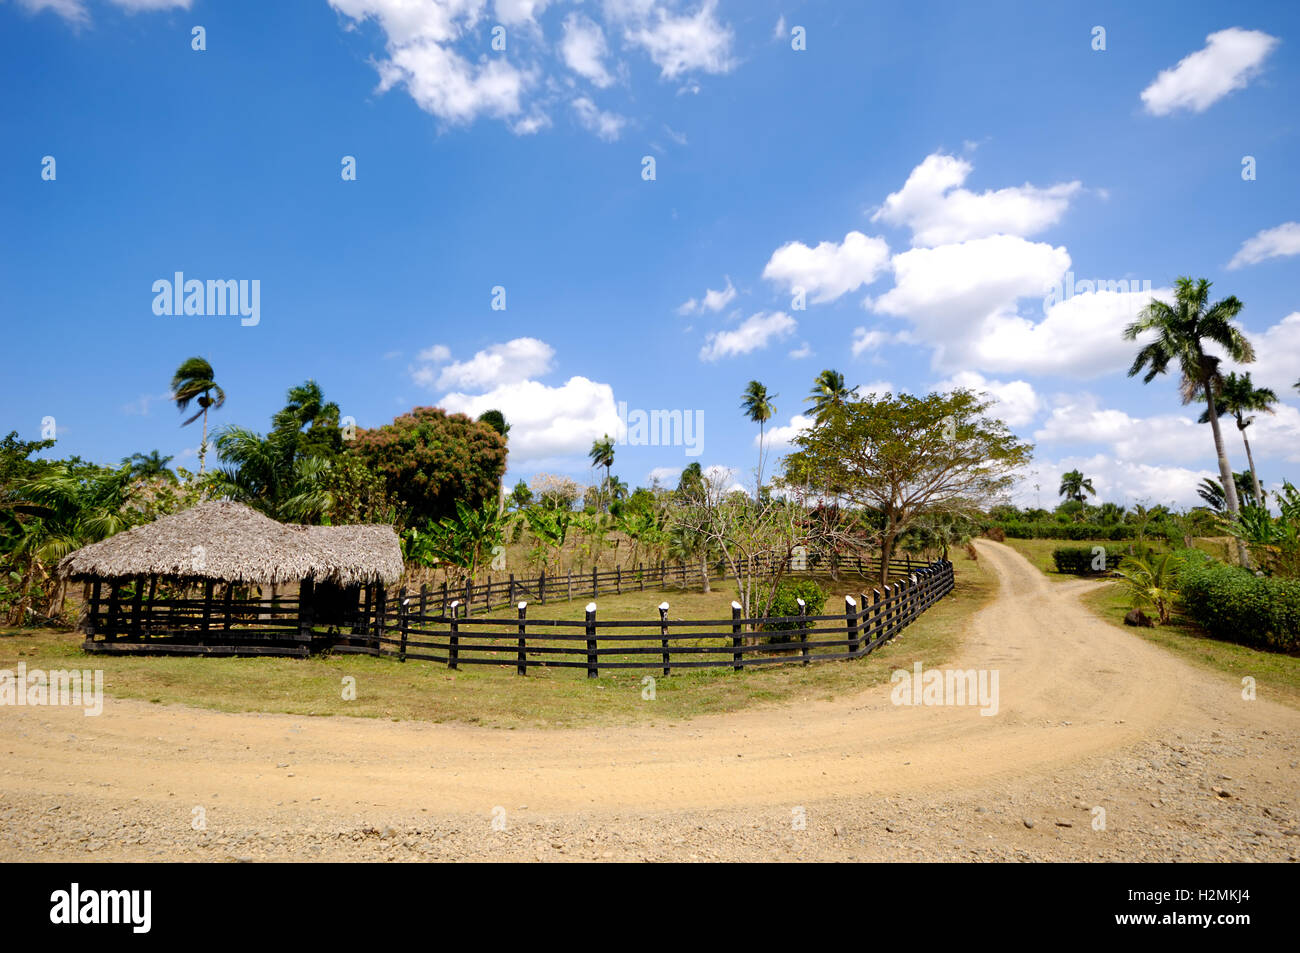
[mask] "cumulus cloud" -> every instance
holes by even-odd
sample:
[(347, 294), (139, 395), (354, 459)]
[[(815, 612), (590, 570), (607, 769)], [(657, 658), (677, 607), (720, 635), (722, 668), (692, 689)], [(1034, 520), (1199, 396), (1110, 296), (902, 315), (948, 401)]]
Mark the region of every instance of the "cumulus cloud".
[(1163, 116), (1181, 109), (1202, 112), (1233, 91), (1244, 88), (1259, 73), (1263, 63), (1279, 42), (1277, 38), (1261, 31), (1233, 27), (1207, 35), (1205, 47), (1184, 57), (1176, 66), (1162, 71), (1140, 95), (1146, 109), (1152, 115)]
[(1249, 371), (1256, 386), (1272, 387), (1280, 396), (1295, 395), (1292, 387), (1300, 376), (1300, 310), (1291, 313), (1260, 335), (1249, 334), (1256, 351), (1256, 362), (1235, 369)]
[(841, 243), (823, 241), (813, 248), (794, 240), (776, 249), (761, 274), (766, 279), (785, 286), (792, 292), (801, 288), (809, 295), (813, 303), (829, 302), (872, 281), (889, 266), (889, 247), (883, 239), (869, 237), (858, 231), (849, 231)]
[(623, 33), (627, 43), (643, 48), (660, 70), (662, 78), (671, 80), (693, 71), (718, 74), (729, 72), (735, 65), (732, 49), (734, 35), (730, 27), (719, 22), (716, 16), (717, 0), (705, 0), (694, 14), (674, 14), (664, 7), (641, 3), (611, 4), (606, 8), (622, 13), (633, 21)]
[(652, 486), (657, 484), (664, 487), (675, 487), (679, 481), (683, 467), (655, 467), (647, 473), (647, 480)]
[(1273, 228), (1263, 230), (1245, 242), (1226, 267), (1230, 269), (1240, 268), (1244, 265), (1255, 264), (1270, 258), (1291, 256), (1300, 254), (1300, 222), (1287, 222)]
[[(1104, 453), (1088, 456), (1068, 456), (1054, 460), (1035, 461), (1034, 471), (1023, 472), (1011, 494), (1012, 501), (1022, 506), (1042, 505), (1051, 508), (1058, 500), (1057, 492), (1061, 475), (1076, 468), (1091, 478), (1097, 493), (1095, 500), (1115, 502), (1127, 506), (1138, 504), (1149, 506), (1160, 504), (1178, 507), (1189, 507), (1202, 502), (1196, 492), (1197, 485), (1207, 477), (1218, 479), (1217, 469), (1199, 469), (1125, 461)], [(1034, 490), (1036, 482), (1042, 490)]]
[(581, 125), (605, 141), (616, 141), (627, 121), (625, 117), (611, 112), (600, 110), (589, 97), (577, 97), (571, 103)]
[(1041, 402), (1033, 387), (1023, 379), (1006, 382), (987, 379), (974, 371), (961, 371), (935, 386), (941, 391), (949, 391), (959, 388), (970, 390), (985, 396), (993, 401), (994, 405), (990, 410), (991, 415), (1001, 418), (1012, 428), (1026, 426), (1038, 415)]
[(851, 352), (854, 357), (858, 357), (865, 353), (877, 350), (887, 341), (889, 336), (884, 331), (874, 330), (869, 331), (864, 327), (856, 327), (853, 332), (851, 347)]
[(701, 312), (719, 312), (735, 299), (737, 293), (731, 282), (729, 277), (726, 277), (726, 287), (721, 290), (706, 289), (705, 293), (701, 299), (690, 298), (677, 309), (679, 314), (686, 315)]
[[(795, 437), (814, 426), (815, 422), (811, 416), (800, 414), (796, 414), (790, 417), (789, 424), (771, 427), (763, 435), (763, 448), (768, 449), (782, 449), (790, 447)], [(760, 434), (755, 434), (752, 443), (755, 447), (759, 446)]]
[(797, 326), (795, 320), (783, 312), (758, 312), (734, 329), (710, 333), (699, 354), (701, 361), (711, 362), (727, 357), (745, 354), (764, 348), (773, 341), (790, 335)]
[[(551, 346), (537, 338), (523, 337), (480, 350), (470, 359), (448, 364), (439, 370), (427, 365), (416, 368), (413, 375), (417, 383), (444, 389), (479, 390), (522, 381), (549, 372), (555, 352)], [(420, 354), (422, 360), (434, 363), (446, 361), (451, 353), (444, 346), (436, 345)]]
[(974, 168), (967, 160), (935, 152), (913, 170), (900, 190), (889, 195), (871, 220), (907, 227), (913, 232), (913, 245), (928, 246), (957, 242), (1004, 233), (1025, 236), (1033, 235), (1060, 220), (1067, 209), (1071, 198), (1082, 189), (1081, 183), (1076, 181), (1039, 188), (1028, 184), (976, 193), (961, 187)]
[(499, 409), (511, 426), (509, 442), (511, 465), (587, 452), (593, 441), (605, 434), (616, 434), (620, 423), (611, 386), (576, 375), (560, 386), (549, 386), (534, 380), (519, 380), (500, 384), (484, 393), (473, 395), (457, 392), (447, 393), (439, 402), (447, 411), (465, 413), (475, 418), (488, 409)]
[(605, 65), (608, 52), (605, 35), (600, 25), (582, 14), (574, 12), (567, 16), (563, 25), (563, 34), (560, 44), (561, 55), (569, 69), (601, 88), (609, 87), (615, 81)]

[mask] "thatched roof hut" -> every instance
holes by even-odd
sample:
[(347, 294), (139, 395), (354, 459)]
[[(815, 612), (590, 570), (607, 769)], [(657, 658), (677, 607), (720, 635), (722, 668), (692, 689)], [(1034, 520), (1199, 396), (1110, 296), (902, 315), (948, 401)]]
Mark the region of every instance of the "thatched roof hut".
[(265, 585), (311, 580), (343, 586), (396, 583), (402, 575), (403, 565), (398, 537), (390, 525), (302, 526), (279, 523), (235, 501), (208, 502), (116, 535), (73, 552), (60, 561), (57, 572), (65, 578), (118, 580), (134, 577), (158, 577)]

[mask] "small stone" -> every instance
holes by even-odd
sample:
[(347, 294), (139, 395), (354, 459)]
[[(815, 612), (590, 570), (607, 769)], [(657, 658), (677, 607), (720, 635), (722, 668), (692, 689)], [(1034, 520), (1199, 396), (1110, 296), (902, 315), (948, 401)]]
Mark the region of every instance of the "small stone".
[(1022, 822), (1027, 829), (1033, 829), (1035, 825), (1034, 821), (1028, 818), (1024, 818)]

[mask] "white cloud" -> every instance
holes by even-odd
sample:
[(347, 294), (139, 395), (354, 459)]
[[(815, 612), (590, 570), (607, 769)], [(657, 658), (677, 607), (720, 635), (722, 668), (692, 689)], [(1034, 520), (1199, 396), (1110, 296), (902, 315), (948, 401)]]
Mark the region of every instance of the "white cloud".
[(569, 69), (590, 81), (599, 88), (609, 87), (615, 81), (605, 66), (608, 50), (604, 32), (600, 25), (580, 13), (573, 12), (567, 16), (563, 25), (563, 36), (560, 43), (560, 53)]
[(788, 355), (792, 359), (804, 359), (813, 355), (813, 351), (809, 343), (805, 341), (797, 348), (791, 350)]
[[(1092, 481), (1097, 494), (1091, 500), (1115, 502), (1125, 506), (1140, 504), (1147, 506), (1161, 504), (1179, 507), (1193, 506), (1202, 502), (1196, 492), (1196, 486), (1206, 477), (1218, 478), (1217, 470), (1156, 465), (1120, 460), (1102, 452), (1088, 457), (1069, 456), (1053, 461), (1036, 461), (1033, 470), (1024, 472), (1012, 494), (1013, 501), (1022, 506), (1041, 505), (1049, 509), (1061, 500), (1057, 493), (1061, 475), (1076, 468)], [(1041, 492), (1034, 489), (1034, 483), (1040, 484)]]
[(647, 475), (647, 481), (653, 486), (656, 482), (663, 487), (675, 488), (680, 479), (683, 467), (655, 467)]
[[(47, 10), (52, 12), (74, 27), (79, 27), (90, 23), (90, 15), (86, 0), (16, 0), (17, 4), (29, 13), (34, 14)], [(109, 0), (112, 4), (130, 13), (158, 11), (177, 8), (190, 9), (192, 0)]]
[(1155, 415), (1145, 418), (1134, 417), (1122, 411), (1103, 407), (1093, 394), (1082, 394), (1064, 398), (1034, 435), (1035, 440), (1046, 443), (1071, 445), (1088, 444), (1105, 446), (1120, 460), (1135, 462), (1201, 462), (1214, 459), (1210, 426), (1197, 424), (1193, 416), (1178, 414)]
[[(763, 435), (763, 448), (768, 449), (781, 449), (790, 447), (795, 437), (812, 427), (815, 422), (812, 417), (801, 414), (794, 414), (787, 425), (777, 426), (767, 429)], [(759, 446), (759, 434), (755, 434), (752, 443), (755, 447)]]
[(995, 313), (983, 322), (967, 354), (968, 360), (989, 371), (1058, 374), (1074, 378), (1088, 378), (1127, 369), (1140, 343), (1124, 340), (1123, 331), (1152, 299), (1172, 300), (1172, 289), (1161, 288), (1148, 291), (1083, 291), (1050, 306), (1044, 319), (1038, 322), (1014, 313)]
[(884, 397), (885, 395), (897, 393), (894, 386), (891, 382), (884, 380), (877, 380), (868, 383), (857, 385), (856, 389), (859, 397), (865, 399), (874, 394), (877, 397)]
[(1013, 428), (1025, 426), (1037, 416), (1041, 402), (1033, 388), (1027, 381), (1019, 380), (1006, 382), (987, 379), (974, 371), (961, 371), (935, 386), (939, 391), (950, 391), (957, 388), (965, 388), (993, 399), (994, 405), (990, 410), (991, 414), (1000, 418)]
[(797, 326), (795, 320), (783, 312), (759, 313), (753, 315), (733, 330), (715, 332), (708, 335), (705, 346), (701, 348), (699, 356), (702, 361), (712, 362), (724, 357), (747, 354), (765, 347), (772, 341), (791, 334)]
[(785, 15), (781, 14), (775, 26), (773, 34), (773, 40), (780, 40), (785, 38), (787, 34)]
[(882, 238), (870, 238), (858, 231), (849, 231), (841, 244), (825, 241), (812, 248), (794, 240), (776, 249), (761, 274), (765, 279), (785, 285), (792, 291), (802, 287), (814, 303), (828, 302), (873, 281), (889, 265), (889, 247)]
[(589, 97), (579, 97), (572, 100), (572, 105), (582, 126), (604, 141), (614, 141), (618, 139), (626, 122), (626, 118), (614, 113), (600, 110)]
[(726, 278), (726, 287), (722, 290), (707, 289), (703, 297), (699, 300), (692, 298), (683, 303), (677, 310), (679, 314), (685, 315), (705, 311), (717, 313), (727, 306), (738, 295), (728, 276)]
[(1147, 112), (1161, 117), (1182, 108), (1200, 113), (1231, 92), (1245, 87), (1258, 73), (1264, 61), (1280, 41), (1264, 32), (1233, 27), (1207, 35), (1205, 47), (1184, 57), (1175, 67), (1165, 70), (1140, 94)]
[(193, 0), (109, 0), (113, 4), (130, 12), (153, 11), (177, 8), (189, 9)]
[(494, 7), (497, 21), (507, 26), (525, 24), (535, 24), (539, 15), (551, 4), (552, 0), (495, 0)]
[(1256, 362), (1236, 368), (1250, 372), (1255, 386), (1265, 386), (1274, 389), (1280, 397), (1295, 396), (1293, 386), (1300, 377), (1300, 310), (1291, 313), (1260, 335), (1250, 335), (1256, 354)]
[[(550, 371), (554, 350), (550, 346), (537, 338), (519, 338), (478, 351), (471, 359), (449, 364), (436, 373), (432, 367), (425, 366), (417, 368), (412, 375), (418, 383), (443, 389), (480, 390), (523, 381)], [(446, 360), (450, 355), (445, 347), (436, 346), (421, 354), (422, 359), (437, 362)]]
[(605, 434), (616, 434), (620, 423), (611, 386), (576, 375), (559, 387), (552, 387), (533, 380), (519, 380), (501, 384), (482, 394), (472, 395), (456, 392), (445, 395), (440, 403), (448, 412), (460, 412), (475, 417), (490, 409), (500, 410), (510, 425), (509, 445), (511, 465), (571, 454), (585, 454), (593, 441)]
[(1300, 254), (1300, 222), (1287, 222), (1273, 228), (1263, 230), (1245, 242), (1226, 267), (1233, 270), (1244, 265), (1255, 264), (1270, 258), (1296, 255)]
[(423, 350), (418, 353), (418, 359), (423, 362), (438, 363), (444, 363), (450, 360), (451, 356), (450, 349), (445, 345), (437, 344)]
[(914, 245), (929, 246), (963, 241), (1003, 233), (1025, 236), (1034, 234), (1059, 221), (1067, 209), (1070, 199), (1083, 188), (1079, 181), (1038, 188), (1030, 184), (976, 193), (960, 187), (974, 168), (967, 160), (938, 153), (929, 156), (911, 172), (902, 189), (889, 195), (871, 219), (912, 229)]
[(884, 332), (877, 330), (868, 331), (865, 327), (856, 327), (853, 332), (851, 347), (851, 352), (854, 357), (858, 357), (867, 352), (876, 350), (888, 340), (889, 336)]
[[(640, 22), (625, 32), (625, 40), (643, 48), (660, 68), (662, 79), (674, 79), (685, 73), (697, 70), (708, 73), (726, 73), (736, 66), (731, 50), (734, 37), (731, 28), (722, 24), (715, 18), (716, 0), (704, 0), (696, 14), (675, 15), (664, 8), (646, 4), (619, 4), (609, 5), (627, 10), (637, 16)], [(647, 16), (653, 6), (653, 16)]]

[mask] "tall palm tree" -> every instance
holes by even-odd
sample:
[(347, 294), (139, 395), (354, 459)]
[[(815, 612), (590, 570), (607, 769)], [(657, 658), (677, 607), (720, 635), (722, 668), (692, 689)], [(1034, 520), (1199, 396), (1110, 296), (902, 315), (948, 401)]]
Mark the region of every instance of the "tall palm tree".
[(1077, 469), (1063, 474), (1058, 492), (1058, 494), (1071, 501), (1084, 502), (1085, 494), (1095, 495), (1095, 490), (1092, 483), (1091, 478), (1087, 478)]
[(176, 474), (167, 466), (174, 457), (161, 455), (160, 451), (155, 449), (148, 454), (136, 453), (122, 459), (122, 465), (130, 467), (131, 479), (151, 479), (160, 477), (172, 483), (177, 482)]
[(756, 380), (751, 380), (742, 395), (742, 409), (749, 420), (758, 423), (760, 428), (756, 499), (761, 495), (762, 483), (764, 428), (765, 423), (774, 416), (776, 409), (772, 401), (778, 394), (769, 394), (765, 385)]
[[(1246, 416), (1252, 412), (1274, 413), (1272, 405), (1278, 402), (1278, 395), (1270, 388), (1254, 388), (1249, 372), (1239, 374), (1231, 372), (1220, 383), (1216, 409), (1220, 416), (1231, 415), (1235, 420), (1245, 447), (1256, 505), (1261, 505), (1264, 499), (1246, 430), (1254, 420), (1254, 416)], [(1208, 422), (1209, 412), (1208, 408), (1199, 419), (1200, 424)]]
[(216, 495), (243, 503), (279, 521), (314, 523), (328, 518), (336, 500), (324, 482), (332, 464), (321, 456), (297, 456), (292, 432), (276, 430), (265, 436), (243, 428), (230, 426), (217, 433), (215, 443), (218, 454), (225, 467), (215, 471), (209, 480)]
[[(1175, 301), (1173, 305), (1153, 299), (1124, 331), (1124, 337), (1131, 341), (1148, 332), (1155, 332), (1155, 338), (1140, 348), (1128, 372), (1131, 378), (1146, 369), (1143, 383), (1149, 383), (1176, 363), (1180, 372), (1180, 393), (1185, 404), (1199, 398), (1205, 400), (1229, 516), (1235, 520), (1240, 511), (1232, 470), (1223, 443), (1216, 400), (1221, 359), (1206, 352), (1205, 344), (1217, 344), (1235, 363), (1249, 363), (1255, 359), (1254, 349), (1242, 331), (1233, 323), (1244, 306), (1234, 295), (1209, 305), (1210, 281), (1180, 276), (1175, 283)], [(1249, 558), (1244, 542), (1238, 540), (1238, 554), (1242, 565), (1248, 565)]]
[(199, 453), (199, 476), (204, 473), (207, 446), (208, 410), (222, 407), (226, 396), (223, 389), (215, 382), (213, 369), (208, 361), (201, 357), (191, 357), (183, 362), (173, 376), (171, 384), (172, 395), (179, 410), (185, 412), (192, 401), (197, 402), (200, 410), (181, 424), (185, 426), (202, 417), (203, 421), (203, 435)]
[(602, 438), (594, 441), (588, 454), (593, 466), (604, 466), (606, 470), (605, 486), (608, 487), (613, 463), (615, 456), (614, 443), (606, 433)]
[(832, 369), (825, 369), (815, 378), (813, 387), (805, 402), (813, 402), (813, 418), (819, 422), (831, 407), (842, 406), (849, 399), (856, 396), (857, 387), (847, 388), (844, 376), (839, 372)]

